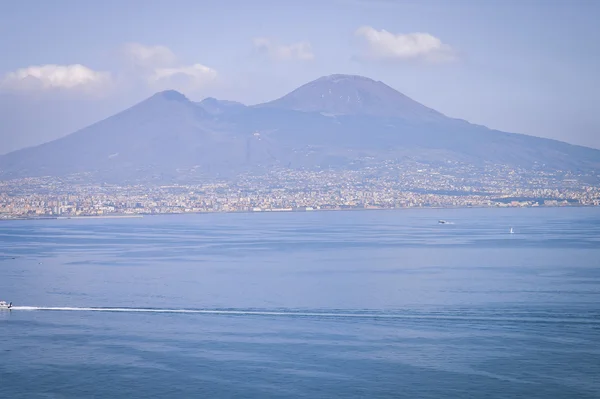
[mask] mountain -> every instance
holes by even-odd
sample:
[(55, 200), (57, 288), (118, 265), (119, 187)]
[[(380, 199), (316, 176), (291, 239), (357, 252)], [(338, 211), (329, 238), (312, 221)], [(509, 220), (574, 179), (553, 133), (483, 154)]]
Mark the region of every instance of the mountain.
[(163, 91), (122, 112), (60, 139), (0, 156), (0, 178), (49, 175), (62, 176), (77, 173), (93, 173), (106, 180), (133, 179), (151, 176), (166, 180), (194, 174), (205, 176), (230, 176), (240, 172), (265, 170), (274, 167), (300, 168), (355, 167), (359, 164), (409, 159), (438, 164), (454, 161), (482, 166), (490, 163), (517, 167), (590, 172), (600, 170), (600, 151), (553, 140), (497, 131), (446, 116), (414, 101), (383, 83), (364, 77), (348, 75), (333, 75), (317, 79), (274, 101), (252, 106), (211, 98), (195, 103), (176, 91)]
[(226, 134), (218, 134), (213, 130), (210, 113), (192, 102), (182, 94), (175, 91), (166, 91), (157, 94), (142, 102), (120, 113), (60, 139), (37, 146), (16, 151), (0, 157), (0, 170), (4, 173), (26, 176), (53, 175), (102, 171), (116, 174), (126, 172), (146, 172), (172, 174), (181, 166), (192, 167), (198, 164), (218, 164), (223, 161), (215, 147), (231, 148), (232, 155), (237, 155), (233, 150), (235, 145)]
[(229, 112), (239, 110), (246, 108), (244, 104), (234, 101), (220, 100), (210, 97), (203, 100), (197, 104), (210, 114), (216, 115), (221, 114), (225, 112)]
[(413, 121), (441, 121), (447, 119), (444, 115), (417, 102), (381, 82), (360, 76), (335, 74), (317, 79), (302, 86), (279, 99), (257, 106), (308, 112), (317, 112), (330, 115), (367, 115), (372, 116), (401, 118)]

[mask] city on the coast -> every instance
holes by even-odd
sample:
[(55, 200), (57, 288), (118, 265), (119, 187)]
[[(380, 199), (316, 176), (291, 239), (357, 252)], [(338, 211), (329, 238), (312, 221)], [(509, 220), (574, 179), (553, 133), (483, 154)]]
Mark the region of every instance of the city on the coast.
[(596, 176), (580, 176), (565, 172), (549, 172), (511, 168), (503, 166), (490, 166), (483, 169), (463, 164), (445, 165), (438, 167), (423, 165), (402, 165), (389, 162), (382, 165), (355, 170), (304, 170), (278, 169), (262, 174), (249, 174), (226, 180), (213, 179), (202, 182), (170, 184), (151, 184), (147, 182), (115, 184), (103, 183), (84, 183), (89, 176), (75, 175), (66, 178), (46, 177), (17, 179), (0, 182), (0, 219), (94, 216), (98, 217), (215, 212), (264, 212), (380, 209), (438, 207), (514, 207), (555, 206), (600, 206), (600, 190)]

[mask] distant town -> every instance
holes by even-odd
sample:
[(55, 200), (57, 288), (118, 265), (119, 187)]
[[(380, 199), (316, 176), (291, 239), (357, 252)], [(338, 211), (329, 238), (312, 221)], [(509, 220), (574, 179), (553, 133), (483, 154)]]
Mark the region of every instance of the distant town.
[(550, 172), (516, 169), (495, 165), (478, 168), (458, 163), (437, 166), (414, 164), (410, 165), (387, 162), (383, 164), (354, 170), (304, 170), (276, 169), (260, 175), (240, 175), (236, 179), (172, 184), (132, 183), (128, 184), (84, 183), (86, 176), (75, 175), (65, 178), (45, 177), (8, 180), (0, 182), (0, 219), (72, 217), (93, 216), (97, 217), (214, 212), (265, 212), (442, 207), (514, 207), (557, 206), (600, 206), (600, 189), (597, 176), (576, 175), (565, 172)]

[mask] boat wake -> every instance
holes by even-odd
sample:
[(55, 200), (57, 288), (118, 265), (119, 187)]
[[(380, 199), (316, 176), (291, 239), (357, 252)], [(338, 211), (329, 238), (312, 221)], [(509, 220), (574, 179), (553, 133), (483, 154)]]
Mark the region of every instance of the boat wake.
[(356, 317), (371, 318), (375, 317), (386, 318), (394, 318), (398, 316), (394, 314), (378, 313), (343, 313), (321, 312), (278, 311), (252, 310), (222, 309), (175, 309), (153, 308), (93, 307), (46, 307), (24, 306), (14, 306), (12, 310), (39, 311), (76, 311), (99, 312), (116, 312), (139, 313), (170, 313), (193, 314), (210, 314), (233, 315), (279, 316), (314, 317)]
[(281, 310), (272, 311), (266, 310), (238, 309), (203, 309), (149, 308), (105, 307), (49, 307), (27, 306), (13, 306), (12, 311), (44, 311), (67, 312), (103, 312), (126, 313), (150, 313), (193, 314), (235, 316), (259, 316), (282, 317), (327, 318), (348, 319), (352, 318), (375, 319), (420, 320), (450, 320), (476, 322), (531, 323), (550, 323), (589, 324), (600, 325), (600, 317), (580, 317), (574, 316), (560, 317), (522, 313), (504, 315), (496, 313), (488, 314), (477, 312), (446, 311), (442, 312), (391, 312), (361, 311), (350, 311), (332, 312)]

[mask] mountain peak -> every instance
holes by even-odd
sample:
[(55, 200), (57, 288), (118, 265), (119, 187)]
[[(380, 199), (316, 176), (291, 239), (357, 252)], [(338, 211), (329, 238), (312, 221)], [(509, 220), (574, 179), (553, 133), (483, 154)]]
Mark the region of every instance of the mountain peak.
[(215, 104), (219, 103), (219, 100), (213, 97), (206, 97), (199, 103), (202, 104)]
[(216, 114), (220, 114), (228, 110), (238, 110), (247, 107), (243, 104), (238, 102), (225, 100), (219, 100), (213, 97), (207, 97), (197, 104), (206, 111), (214, 115)]
[(278, 99), (258, 106), (308, 112), (317, 112), (336, 115), (365, 115), (382, 117), (395, 117), (415, 121), (423, 121), (444, 118), (443, 115), (411, 99), (398, 91), (383, 83), (364, 76), (339, 74), (334, 74), (321, 77), (306, 84)]
[(189, 100), (185, 95), (175, 90), (167, 90), (156, 93), (151, 97), (157, 98), (161, 98), (169, 101), (188, 102)]
[(333, 74), (331, 75), (323, 76), (313, 81), (312, 83), (327, 82), (335, 83), (346, 82), (366, 82), (377, 83), (376, 81), (370, 78), (358, 75), (340, 74)]
[(183, 94), (175, 90), (167, 90), (158, 92), (129, 108), (114, 116), (133, 115), (134, 118), (140, 115), (136, 112), (144, 112), (150, 114), (169, 112), (165, 110), (178, 109), (193, 109), (193, 112), (201, 113), (205, 112), (199, 107), (198, 107)]

